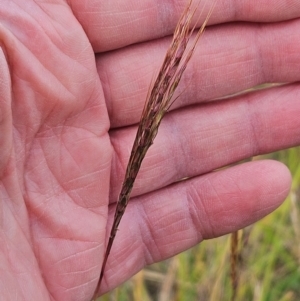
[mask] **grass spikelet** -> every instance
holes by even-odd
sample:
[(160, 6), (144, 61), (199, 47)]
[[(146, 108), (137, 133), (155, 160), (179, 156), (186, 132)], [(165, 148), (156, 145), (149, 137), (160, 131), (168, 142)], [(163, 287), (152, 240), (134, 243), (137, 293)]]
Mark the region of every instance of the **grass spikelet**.
[(213, 9), (214, 5), (211, 8), (204, 22), (198, 31), (190, 47), (188, 47), (189, 42), (196, 27), (191, 28), (191, 21), (196, 12), (197, 8), (193, 8), (193, 0), (190, 0), (187, 5), (182, 14), (175, 29), (172, 42), (168, 49), (164, 60), (157, 77), (153, 85), (152, 89), (147, 98), (142, 114), (126, 171), (120, 194), (118, 200), (108, 243), (105, 254), (100, 276), (94, 295), (93, 299), (96, 299), (104, 274), (106, 263), (112, 247), (120, 221), (124, 213), (129, 200), (132, 188), (144, 158), (149, 148), (153, 143), (158, 131), (159, 126), (164, 116), (172, 104), (172, 98), (184, 72), (188, 63), (191, 58), (197, 43), (203, 32)]

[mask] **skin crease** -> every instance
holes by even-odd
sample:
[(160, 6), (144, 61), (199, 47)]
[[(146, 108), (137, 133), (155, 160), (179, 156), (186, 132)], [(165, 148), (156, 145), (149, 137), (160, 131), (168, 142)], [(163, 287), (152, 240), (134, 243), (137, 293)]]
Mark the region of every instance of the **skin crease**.
[[(0, 7), (0, 202), (0, 294), (2, 300), (85, 301), (90, 300), (98, 278), (116, 201), (138, 122), (150, 83), (158, 69), (185, 1), (148, 1), (38, 0), (2, 0)], [(252, 162), (220, 171), (212, 171), (225, 165), (251, 156), (270, 152), (300, 144), (300, 88), (299, 84), (300, 46), (298, 35), (300, 28), (300, 2), (296, 0), (262, 0), (224, 1), (220, 0), (210, 21), (211, 26), (207, 29), (183, 78), (179, 91), (184, 91), (162, 123), (158, 136), (144, 162), (110, 256), (100, 294), (115, 288), (146, 265), (172, 256), (202, 241), (234, 231), (255, 222), (278, 207), (288, 194), (291, 182), (290, 173), (282, 163), (271, 161)], [(264, 82), (287, 82), (287, 85), (216, 102), (211, 99), (228, 95)], [(191, 177), (188, 181), (176, 182), (183, 177)]]

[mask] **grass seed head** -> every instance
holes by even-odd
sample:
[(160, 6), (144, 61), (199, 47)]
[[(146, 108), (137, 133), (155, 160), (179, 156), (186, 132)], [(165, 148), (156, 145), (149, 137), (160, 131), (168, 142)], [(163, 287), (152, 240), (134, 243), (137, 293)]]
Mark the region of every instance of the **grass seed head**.
[(194, 8), (193, 0), (190, 0), (187, 5), (182, 14), (175, 29), (172, 41), (168, 49), (160, 70), (146, 101), (143, 111), (127, 167), (121, 190), (116, 207), (114, 219), (109, 240), (104, 257), (101, 273), (95, 292), (93, 299), (95, 300), (103, 277), (106, 264), (119, 224), (127, 206), (131, 191), (142, 162), (149, 148), (153, 143), (158, 131), (159, 126), (164, 116), (172, 104), (172, 98), (190, 59), (195, 49), (197, 43), (202, 34), (214, 7), (212, 6), (204, 22), (198, 31), (190, 47), (188, 45), (197, 26), (191, 27), (192, 20), (196, 12), (200, 2)]

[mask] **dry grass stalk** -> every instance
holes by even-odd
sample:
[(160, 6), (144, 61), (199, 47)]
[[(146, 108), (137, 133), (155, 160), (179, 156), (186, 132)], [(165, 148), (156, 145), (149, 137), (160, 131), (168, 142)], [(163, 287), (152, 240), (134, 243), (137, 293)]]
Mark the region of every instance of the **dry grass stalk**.
[[(231, 301), (235, 301), (237, 293), (239, 280), (239, 258), (241, 255), (241, 250), (239, 250), (239, 231), (234, 231), (236, 232), (231, 233), (230, 242), (230, 272), (231, 284), (232, 290)], [(242, 160), (240, 163), (250, 162), (253, 161), (253, 157)], [(242, 248), (246, 246), (240, 245), (241, 249)]]
[(238, 265), (238, 231), (231, 233), (230, 253), (231, 273), (231, 278), (232, 292), (231, 301), (235, 301), (236, 299), (238, 283), (237, 267)]
[(158, 75), (154, 83), (152, 90), (148, 96), (141, 118), (131, 153), (124, 180), (117, 204), (113, 224), (111, 230), (108, 244), (106, 250), (100, 276), (93, 299), (96, 299), (104, 274), (105, 268), (110, 251), (114, 241), (119, 224), (124, 213), (129, 200), (132, 188), (140, 168), (142, 162), (150, 146), (152, 145), (162, 119), (172, 104), (172, 97), (179, 83), (183, 73), (195, 49), (197, 42), (201, 36), (212, 12), (214, 5), (210, 9), (208, 14), (201, 27), (198, 31), (194, 40), (189, 49), (188, 44), (194, 31), (195, 27), (190, 30), (192, 19), (197, 9), (193, 7), (193, 0), (190, 0), (187, 6), (183, 12), (175, 29), (172, 42), (168, 50)]

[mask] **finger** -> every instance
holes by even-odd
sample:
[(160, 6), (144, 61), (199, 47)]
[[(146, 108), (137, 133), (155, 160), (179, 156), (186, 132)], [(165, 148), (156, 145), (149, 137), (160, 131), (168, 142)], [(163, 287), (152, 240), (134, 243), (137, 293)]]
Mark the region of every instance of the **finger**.
[[(158, 0), (136, 1), (132, 0), (106, 1), (93, 1), (69, 0), (72, 10), (87, 34), (94, 48), (95, 52), (110, 50), (123, 47), (128, 45), (162, 37), (170, 34), (173, 32), (179, 17), (187, 3), (187, 0), (165, 1)], [(215, 8), (209, 24), (215, 24), (234, 21), (271, 22), (281, 21), (299, 17), (300, 15), (300, 4), (298, 0), (284, 1), (286, 0), (263, 0), (221, 1), (217, 0)], [(200, 10), (204, 7), (199, 23), (205, 18), (213, 2), (206, 0), (200, 2)], [(199, 2), (196, 0), (195, 5)]]
[[(287, 196), (291, 183), (290, 173), (283, 164), (273, 161), (263, 161), (244, 164), (228, 169), (178, 183), (166, 189), (149, 194), (143, 197), (131, 200), (120, 225), (108, 262), (105, 277), (104, 287), (105, 291), (113, 288), (131, 276), (146, 265), (165, 259), (189, 248), (205, 239), (213, 238), (235, 231), (253, 223), (271, 212), (280, 205)], [(111, 207), (110, 220), (112, 220), (114, 213)]]
[[(263, 25), (237, 24), (215, 27), (207, 30), (201, 40), (187, 69), (184, 74), (178, 89), (179, 98), (175, 102), (173, 108), (180, 107), (221, 97), (241, 91), (263, 83), (280, 82), (292, 82), (300, 80), (300, 41), (297, 36), (300, 29), (300, 19), (278, 24)], [(98, 72), (102, 82), (110, 117), (112, 128), (133, 124), (139, 121), (149, 89), (150, 84), (160, 67), (170, 40), (165, 39), (154, 43), (150, 43), (129, 47), (124, 50), (117, 51), (98, 57), (97, 62)]]
[[(184, 110), (174, 111), (167, 115), (161, 124), (158, 134), (143, 163), (132, 192), (133, 197), (168, 185), (183, 178), (196, 176), (213, 170), (237, 161), (256, 155), (263, 154), (300, 144), (300, 87), (298, 83), (293, 85), (280, 87), (241, 96), (225, 102), (219, 102), (189, 107)], [(116, 202), (123, 178), (125, 168), (130, 154), (130, 150), (136, 131), (136, 127), (128, 128), (111, 132), (111, 139), (115, 152), (112, 164), (110, 202)]]

